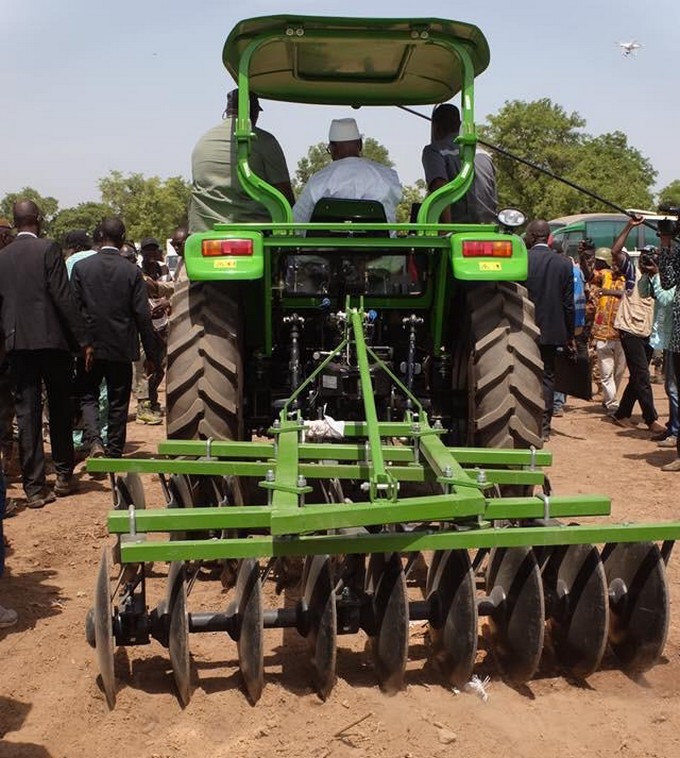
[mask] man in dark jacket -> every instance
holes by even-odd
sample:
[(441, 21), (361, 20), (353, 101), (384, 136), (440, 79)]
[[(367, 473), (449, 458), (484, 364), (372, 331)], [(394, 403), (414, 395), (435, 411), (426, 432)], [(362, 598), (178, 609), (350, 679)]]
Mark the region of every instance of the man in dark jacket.
[(558, 348), (575, 349), (574, 340), (574, 306), (572, 265), (568, 259), (558, 253), (548, 245), (550, 230), (548, 223), (542, 220), (535, 220), (528, 225), (525, 234), (525, 241), (528, 248), (528, 278), (526, 283), (529, 297), (535, 305), (535, 319), (540, 332), (539, 342), (542, 359), (544, 364), (543, 385), (545, 408), (543, 420), (543, 439), (549, 438), (552, 416), (554, 387), (555, 379), (555, 360)]
[(132, 265), (119, 253), (125, 238), (125, 227), (120, 219), (111, 216), (101, 223), (102, 245), (96, 254), (78, 262), (73, 269), (72, 282), (77, 301), (85, 316), (94, 338), (94, 360), (90, 372), (81, 372), (83, 422), (85, 430), (85, 445), (89, 447), (90, 456), (99, 457), (105, 454), (97, 423), (99, 390), (102, 379), (106, 382), (109, 407), (108, 416), (108, 442), (106, 454), (111, 457), (121, 457), (124, 450), (127, 418), (132, 382), (132, 363), (139, 358), (139, 339), (140, 335), (147, 358), (146, 373), (153, 373), (157, 350), (144, 280), (140, 268)]
[[(0, 308), (6, 347), (14, 386), (23, 484), (29, 507), (38, 508), (54, 500), (55, 495), (66, 495), (72, 492), (74, 459), (72, 432), (71, 394), (72, 386), (72, 353), (82, 349), (84, 363), (89, 366), (92, 359), (91, 340), (84, 321), (73, 300), (60, 247), (52, 240), (39, 238), (41, 227), (40, 210), (34, 202), (20, 199), (13, 206), (14, 221), (17, 231), (16, 240), (0, 251)], [(53, 493), (46, 488), (42, 434), (42, 412), (41, 389), (44, 382), (48, 400), (52, 457), (57, 475)]]

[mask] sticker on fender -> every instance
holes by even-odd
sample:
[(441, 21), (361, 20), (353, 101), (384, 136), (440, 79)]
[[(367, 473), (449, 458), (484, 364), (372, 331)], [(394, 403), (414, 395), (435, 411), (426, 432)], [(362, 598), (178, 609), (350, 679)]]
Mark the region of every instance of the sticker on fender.
[(218, 260), (220, 259), (214, 261), (214, 268), (225, 269), (229, 269), (236, 268), (238, 261), (229, 259), (225, 260)]
[(502, 271), (502, 266), (501, 262), (497, 261), (480, 261), (479, 264), (479, 271)]

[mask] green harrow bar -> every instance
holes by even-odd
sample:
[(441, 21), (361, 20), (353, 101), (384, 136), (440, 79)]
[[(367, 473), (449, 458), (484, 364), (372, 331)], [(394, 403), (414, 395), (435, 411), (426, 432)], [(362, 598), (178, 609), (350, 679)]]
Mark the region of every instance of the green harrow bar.
[[(669, 603), (665, 569), (680, 524), (575, 524), (572, 519), (610, 515), (610, 499), (599, 496), (553, 497), (542, 469), (552, 462), (548, 451), (446, 447), (442, 425), (430, 422), (424, 408), (365, 342), (363, 308), (346, 308), (344, 337), (328, 359), (344, 354), (359, 368), (364, 420), (316, 427), (304, 422), (295, 402), (323, 368), (323, 363), (293, 392), (270, 431), (271, 441), (164, 441), (156, 459), (91, 459), (87, 471), (112, 473), (116, 507), (108, 515), (108, 531), (117, 538), (113, 555), (121, 570), (112, 593), (108, 550), (104, 551), (96, 583), (95, 600), (86, 625), (88, 640), (96, 649), (108, 705), (115, 705), (114, 645), (147, 645), (153, 637), (168, 649), (181, 703), (188, 704), (191, 691), (189, 634), (226, 631), (237, 643), (239, 663), (248, 697), (257, 702), (264, 684), (264, 628), (295, 628), (308, 641), (312, 682), (322, 699), (328, 696), (335, 680), (337, 635), (363, 631), (369, 636), (377, 680), (386, 692), (402, 688), (407, 660), (410, 620), (428, 620), (431, 657), (444, 682), (462, 687), (471, 678), (477, 657), (479, 617), (487, 618), (489, 645), (502, 676), (515, 685), (530, 680), (539, 664), (547, 628), (559, 663), (567, 674), (584, 679), (599, 667), (608, 641), (625, 670), (638, 673), (652, 666), (663, 650), (668, 627)], [(226, 611), (190, 612), (188, 594), (201, 561), (235, 562), (234, 596)], [(304, 558), (299, 599), (289, 608), (264, 608), (263, 583), (275, 567), (294, 562), (297, 556)], [(376, 370), (385, 371), (410, 401), (403, 421), (381, 421), (377, 415), (370, 378)], [(147, 607), (146, 582), (150, 563), (169, 563), (166, 598), (152, 611)], [(140, 474), (160, 474), (168, 507), (146, 510)], [(421, 554), (430, 562), (420, 598), (407, 594), (407, 577)], [(475, 577), (485, 574), (481, 589)], [(341, 433), (342, 441), (326, 440)]]

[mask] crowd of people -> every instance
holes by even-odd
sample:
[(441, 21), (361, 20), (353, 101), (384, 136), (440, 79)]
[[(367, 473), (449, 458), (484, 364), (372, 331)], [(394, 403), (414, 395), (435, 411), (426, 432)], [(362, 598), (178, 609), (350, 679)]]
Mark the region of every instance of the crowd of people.
[[(576, 357), (579, 343), (590, 353), (592, 371), (605, 419), (623, 428), (636, 428), (632, 415), (637, 402), (651, 440), (661, 447), (676, 450), (677, 458), (661, 467), (666, 472), (680, 472), (680, 455), (677, 372), (680, 356), (680, 247), (673, 243), (672, 235), (660, 234), (659, 248), (643, 248), (636, 263), (624, 244), (632, 229), (645, 222), (643, 217), (632, 216), (610, 248), (596, 248), (588, 239), (580, 243), (578, 261), (567, 258), (552, 240), (548, 223), (540, 220), (530, 222), (524, 235), (529, 253), (528, 292), (535, 305), (536, 320), (540, 330), (540, 346), (544, 367), (543, 375), (545, 408), (542, 433), (544, 440), (549, 438), (553, 415), (563, 415), (564, 396), (555, 388), (555, 360), (561, 351)], [(664, 386), (668, 401), (668, 417), (665, 424), (660, 423), (653, 395), (650, 365), (655, 350), (662, 356)]]
[[(158, 400), (158, 388), (163, 377), (170, 300), (174, 287), (157, 240), (149, 237), (141, 241), (139, 259), (135, 243), (126, 240), (126, 230), (121, 218), (104, 218), (90, 236), (85, 230), (74, 230), (65, 236), (64, 248), (42, 234), (41, 209), (31, 200), (19, 200), (13, 206), (13, 222), (0, 218), (0, 315), (4, 337), (0, 370), (0, 439), (2, 443), (3, 470), (0, 474), (0, 575), (4, 566), (4, 541), (1, 522), (16, 511), (16, 503), (6, 499), (5, 479), (15, 455), (13, 423), (15, 419), (20, 474), (27, 508), (37, 509), (78, 489), (74, 473), (77, 445), (85, 457), (121, 457), (124, 451), (130, 401), (136, 376), (137, 418), (141, 423), (162, 424), (162, 409)], [(44, 410), (47, 414), (54, 481), (48, 485), (43, 439)], [(0, 606), (0, 628), (17, 622), (16, 611)], [(171, 238), (180, 254), (188, 232), (180, 227)], [(74, 420), (80, 418), (81, 433), (75, 435)]]

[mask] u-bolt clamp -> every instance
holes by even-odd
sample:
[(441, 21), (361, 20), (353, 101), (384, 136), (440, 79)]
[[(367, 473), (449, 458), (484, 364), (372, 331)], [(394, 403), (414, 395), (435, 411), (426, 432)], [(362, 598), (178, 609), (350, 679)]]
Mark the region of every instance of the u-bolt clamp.
[(550, 496), (542, 492), (538, 492), (536, 496), (543, 501), (544, 505), (544, 520), (550, 520)]

